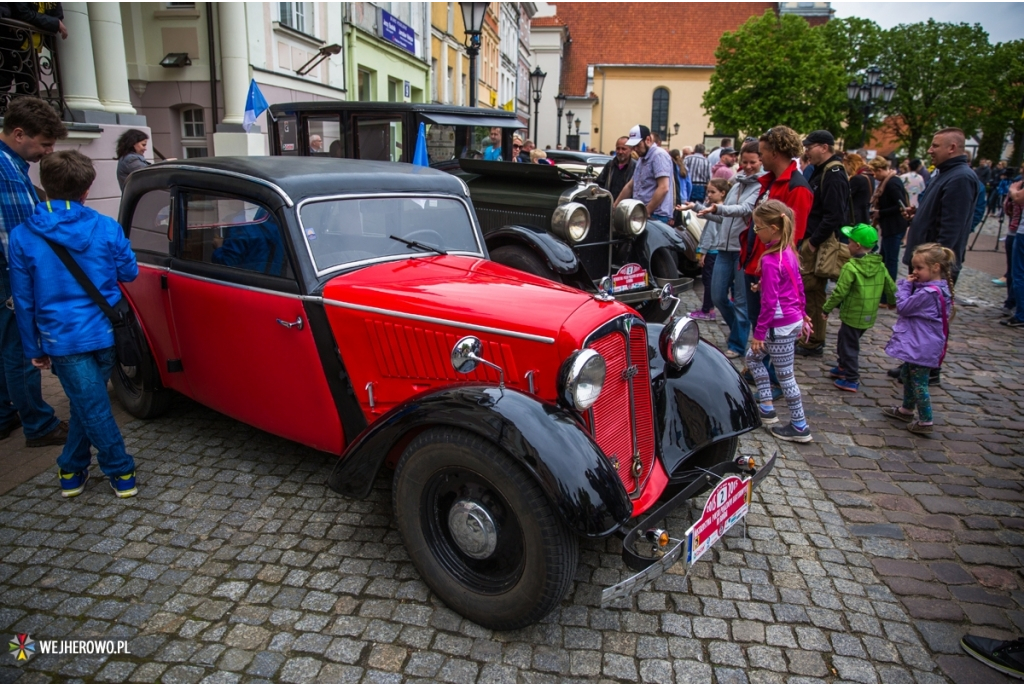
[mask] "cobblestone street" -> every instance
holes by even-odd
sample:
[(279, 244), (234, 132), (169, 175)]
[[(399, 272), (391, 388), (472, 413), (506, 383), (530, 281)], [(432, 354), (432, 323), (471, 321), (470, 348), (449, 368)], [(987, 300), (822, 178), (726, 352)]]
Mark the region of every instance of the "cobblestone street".
[[(345, 500), (323, 485), (336, 459), (264, 434), (181, 398), (165, 417), (148, 423), (118, 415), (139, 469), (139, 497), (117, 501), (94, 465), (94, 481), (80, 498), (61, 500), (52, 464), (0, 496), (0, 631), (41, 640), (104, 637), (129, 641), (130, 656), (35, 656), (20, 667), (8, 655), (0, 667), (0, 682), (336, 682), (1007, 682), (1003, 677), (963, 654), (957, 641), (966, 632), (1003, 639), (1024, 632), (1024, 438), (1024, 333), (998, 325), (995, 313), (1004, 292), (989, 285), (990, 275), (967, 268), (956, 293), (980, 306), (958, 308), (941, 386), (932, 388), (937, 433), (921, 438), (882, 416), (879, 409), (899, 402), (901, 387), (883, 374), (893, 364), (883, 353), (896, 312), (882, 311), (878, 326), (862, 339), (862, 385), (857, 395), (836, 391), (828, 378), (838, 320), (831, 325), (826, 357), (796, 361), (815, 442), (804, 445), (781, 444), (761, 430), (742, 437), (741, 451), (764, 459), (779, 450), (781, 462), (756, 492), (746, 527), (739, 526), (685, 577), (679, 564), (637, 596), (610, 609), (599, 609), (600, 589), (626, 578), (615, 540), (584, 543), (575, 586), (559, 609), (537, 626), (505, 634), (484, 630), (446, 609), (417, 577), (392, 520), (390, 470), (382, 473), (368, 501)], [(724, 348), (724, 327), (706, 321), (704, 336)], [(689, 525), (693, 510), (668, 521), (677, 538)], [(0, 446), (8, 456), (23, 444), (20, 430)], [(688, 310), (698, 303), (693, 291), (683, 298)], [(49, 396), (60, 389), (48, 379)]]

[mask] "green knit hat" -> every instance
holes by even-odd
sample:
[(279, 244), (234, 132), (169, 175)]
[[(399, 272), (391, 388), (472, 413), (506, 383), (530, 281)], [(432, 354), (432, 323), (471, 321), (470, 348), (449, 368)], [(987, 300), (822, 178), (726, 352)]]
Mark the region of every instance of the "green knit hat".
[(873, 249), (877, 245), (878, 239), (878, 234), (875, 228), (867, 224), (862, 223), (855, 226), (845, 226), (841, 228), (841, 232), (852, 241), (869, 250)]

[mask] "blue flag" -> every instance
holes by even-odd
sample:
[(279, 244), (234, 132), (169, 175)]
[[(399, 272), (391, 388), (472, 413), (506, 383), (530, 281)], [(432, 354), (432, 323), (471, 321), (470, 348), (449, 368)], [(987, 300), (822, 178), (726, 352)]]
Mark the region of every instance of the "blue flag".
[(254, 79), (252, 78), (246, 101), (246, 104), (243, 119), (243, 129), (248, 133), (258, 117), (269, 108), (268, 104)]
[(413, 157), (412, 164), (426, 167), (430, 166), (426, 142), (426, 137), (425, 124), (421, 122), (419, 126), (416, 144)]

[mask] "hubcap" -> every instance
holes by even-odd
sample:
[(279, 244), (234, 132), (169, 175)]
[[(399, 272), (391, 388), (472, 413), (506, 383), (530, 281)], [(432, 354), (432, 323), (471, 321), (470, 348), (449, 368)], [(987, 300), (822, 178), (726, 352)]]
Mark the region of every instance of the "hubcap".
[(491, 556), (497, 547), (498, 539), (497, 528), (489, 511), (475, 501), (464, 499), (460, 499), (453, 504), (449, 512), (448, 519), (449, 530), (454, 541), (461, 551), (468, 556), (475, 559), (485, 559)]

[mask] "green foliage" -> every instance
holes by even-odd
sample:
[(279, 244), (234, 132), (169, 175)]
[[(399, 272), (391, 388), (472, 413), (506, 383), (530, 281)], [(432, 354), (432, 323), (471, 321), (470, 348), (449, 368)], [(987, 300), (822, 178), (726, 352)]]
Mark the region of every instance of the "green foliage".
[[(877, 63), (885, 47), (885, 32), (873, 21), (856, 17), (849, 18), (833, 19), (814, 29), (822, 32), (835, 62), (844, 67), (844, 85), (852, 81), (861, 81), (861, 74), (868, 68)], [(874, 130), (881, 120), (876, 110), (865, 127), (864, 110), (859, 102), (847, 101), (844, 107), (844, 126), (843, 137), (847, 144), (857, 144), (861, 139), (865, 130)]]
[(995, 48), (991, 57), (986, 80), (989, 88), (989, 98), (982, 123), (983, 138), (978, 153), (979, 157), (997, 160), (1001, 153), (1007, 129), (1012, 130), (1015, 142), (1013, 163), (1018, 166), (1020, 158), (1020, 137), (1024, 130), (1024, 119), (1021, 114), (1024, 110), (1024, 40), (1019, 39), (1011, 42), (998, 44)]
[(823, 129), (839, 134), (846, 107), (844, 70), (834, 59), (823, 32), (812, 29), (803, 18), (788, 14), (778, 17), (770, 9), (759, 17), (752, 17), (735, 32), (724, 34), (715, 53), (717, 66), (701, 104), (717, 130), (759, 134), (772, 126), (784, 124), (800, 132)]

